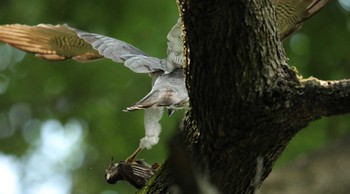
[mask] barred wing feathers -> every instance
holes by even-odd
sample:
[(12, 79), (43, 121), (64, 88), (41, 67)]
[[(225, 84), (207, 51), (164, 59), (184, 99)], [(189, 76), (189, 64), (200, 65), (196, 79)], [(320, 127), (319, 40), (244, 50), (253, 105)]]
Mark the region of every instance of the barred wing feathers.
[(36, 54), (37, 57), (48, 60), (64, 60), (72, 58), (80, 62), (85, 62), (97, 59), (104, 57), (91, 47), (91, 45), (87, 43), (82, 39), (78, 37), (74, 31), (70, 29), (67, 25), (60, 25), (40, 24), (36, 26), (32, 26), (17, 24), (12, 24), (10, 25), (0, 25), (0, 41), (4, 42), (14, 47), (22, 50), (28, 52)]

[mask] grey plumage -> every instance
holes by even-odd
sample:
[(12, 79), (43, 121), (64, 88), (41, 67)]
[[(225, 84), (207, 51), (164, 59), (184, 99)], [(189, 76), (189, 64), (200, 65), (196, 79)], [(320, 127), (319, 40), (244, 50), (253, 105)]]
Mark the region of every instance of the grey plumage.
[(131, 111), (145, 109), (144, 117), (145, 133), (145, 137), (140, 140), (140, 149), (146, 148), (149, 149), (154, 145), (158, 143), (161, 130), (161, 126), (159, 122), (163, 113), (163, 109), (167, 109), (171, 114), (174, 110), (184, 108), (188, 106), (188, 96), (184, 80), (184, 73), (182, 68), (183, 58), (181, 31), (181, 24), (180, 19), (178, 21), (168, 34), (167, 38), (168, 40), (167, 57), (163, 59), (159, 59), (154, 57), (149, 56), (145, 53), (131, 45), (125, 42), (112, 38), (101, 35), (86, 32), (72, 28), (77, 34), (77, 35), (88, 43), (103, 56), (119, 63), (123, 62), (126, 67), (137, 73), (149, 73), (152, 78), (152, 89), (145, 97), (132, 106), (128, 107), (125, 111)]
[(185, 87), (183, 69), (179, 68), (169, 73), (165, 73), (158, 75), (156, 79), (150, 92), (142, 99), (132, 106), (129, 107), (125, 110), (130, 111), (144, 109), (158, 107), (164, 107), (168, 109), (180, 109), (186, 107), (188, 102), (188, 98), (187, 91)]
[(120, 63), (124, 62), (124, 65), (136, 73), (150, 73), (153, 79), (152, 88), (149, 94), (148, 94), (134, 105), (127, 108), (126, 111), (130, 111), (150, 108), (161, 107), (172, 109), (178, 109), (186, 107), (188, 99), (187, 91), (185, 87), (183, 69), (182, 70), (183, 56), (181, 34), (181, 28), (180, 19), (178, 21), (169, 33), (167, 37), (168, 39), (167, 58), (161, 59), (149, 56), (140, 50), (125, 42), (112, 38), (101, 35), (85, 32), (80, 30), (74, 29), (79, 37), (83, 39), (88, 43), (102, 55), (107, 58), (111, 59), (116, 62)]

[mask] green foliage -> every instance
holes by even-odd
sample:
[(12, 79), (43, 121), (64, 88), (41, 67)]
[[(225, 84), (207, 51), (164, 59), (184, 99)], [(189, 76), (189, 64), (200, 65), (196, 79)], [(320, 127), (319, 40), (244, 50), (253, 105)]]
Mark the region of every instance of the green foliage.
[[(150, 89), (150, 78), (145, 75), (132, 73), (121, 65), (105, 59), (91, 63), (82, 64), (71, 60), (59, 62), (42, 61), (29, 54), (25, 54), (0, 43), (0, 154), (14, 157), (23, 165), (37, 147), (43, 134), (42, 128), (48, 120), (53, 119), (68, 125), (62, 132), (66, 133), (73, 120), (79, 122), (82, 128), (82, 143), (78, 143), (79, 149), (75, 151), (61, 164), (55, 167), (58, 173), (66, 164), (72, 183), (70, 193), (101, 193), (106, 194), (136, 192), (128, 183), (122, 182), (115, 185), (108, 185), (103, 178), (104, 170), (113, 155), (117, 161), (126, 158), (138, 145), (140, 138), (144, 135), (142, 111), (126, 113), (121, 110), (142, 98)], [(88, 0), (67, 1), (51, 1), (37, 0), (33, 1), (15, 0), (0, 1), (0, 24), (17, 23), (35, 25), (41, 23), (59, 24), (64, 23), (83, 30), (115, 37), (130, 43), (153, 56), (165, 57), (166, 35), (177, 19), (178, 13), (175, 1), (137, 0), (132, 1), (122, 0), (117, 1), (107, 0), (100, 2)], [(350, 17), (337, 3), (332, 3), (329, 7), (304, 25), (303, 29), (284, 43), (291, 65), (296, 66), (304, 77), (313, 76), (323, 79), (335, 79), (350, 78), (350, 34), (348, 25)], [(321, 147), (331, 138), (350, 130), (349, 115), (319, 121), (314, 123), (297, 136), (288, 148), (282, 159), (282, 163), (293, 158), (299, 153)], [(167, 140), (176, 130), (184, 113), (180, 111), (170, 118), (164, 117), (160, 143), (151, 150), (142, 152), (140, 157), (144, 157), (149, 163), (161, 162), (166, 158)], [(18, 176), (24, 176), (42, 167), (37, 165), (37, 169), (26, 169)], [(81, 161), (73, 159), (78, 157), (78, 152), (84, 152)], [(43, 156), (43, 161), (49, 160)]]

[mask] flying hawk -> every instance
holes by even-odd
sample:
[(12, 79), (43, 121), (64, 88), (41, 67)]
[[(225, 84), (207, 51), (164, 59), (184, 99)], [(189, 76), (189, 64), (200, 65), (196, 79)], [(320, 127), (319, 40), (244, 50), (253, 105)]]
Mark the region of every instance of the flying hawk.
[(139, 147), (128, 160), (133, 160), (136, 156), (138, 152), (145, 148), (149, 149), (154, 145), (158, 143), (161, 130), (160, 120), (164, 109), (167, 109), (170, 114), (175, 110), (184, 108), (188, 106), (188, 96), (184, 80), (184, 75), (182, 66), (183, 58), (180, 18), (175, 25), (167, 35), (168, 42), (167, 53), (167, 58), (161, 59), (149, 56), (144, 52), (129, 44), (123, 41), (109, 37), (97, 34), (85, 32), (65, 25), (60, 25), (40, 24), (36, 26), (32, 26), (16, 24), (6, 25), (0, 25), (0, 40), (16, 48), (33, 53), (39, 58), (50, 60), (60, 60), (73, 59), (80, 62), (88, 62), (105, 57), (118, 63), (122, 63), (131, 70), (137, 73), (145, 73), (150, 74), (152, 81), (152, 89), (146, 96), (132, 106), (126, 108), (125, 111), (131, 111), (144, 109), (145, 137), (141, 139)]

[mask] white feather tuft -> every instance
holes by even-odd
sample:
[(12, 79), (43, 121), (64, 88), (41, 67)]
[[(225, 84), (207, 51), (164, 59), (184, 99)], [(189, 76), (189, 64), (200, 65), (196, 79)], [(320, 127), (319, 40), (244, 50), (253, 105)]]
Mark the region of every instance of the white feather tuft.
[(161, 126), (159, 122), (162, 117), (163, 112), (164, 108), (160, 107), (161, 108), (157, 107), (158, 108), (153, 108), (145, 109), (144, 117), (145, 131), (145, 137), (140, 140), (140, 148), (145, 148), (149, 149), (154, 145), (158, 143), (159, 139), (159, 135), (161, 131)]

